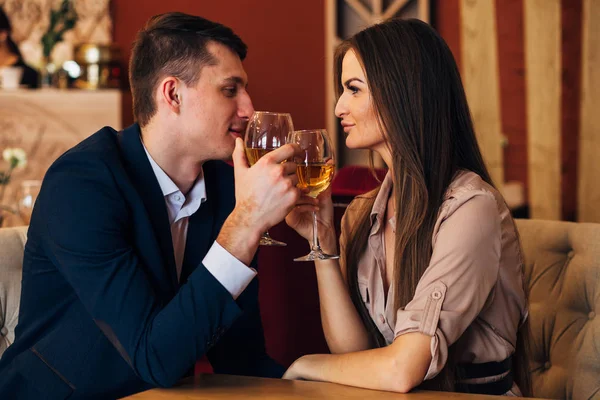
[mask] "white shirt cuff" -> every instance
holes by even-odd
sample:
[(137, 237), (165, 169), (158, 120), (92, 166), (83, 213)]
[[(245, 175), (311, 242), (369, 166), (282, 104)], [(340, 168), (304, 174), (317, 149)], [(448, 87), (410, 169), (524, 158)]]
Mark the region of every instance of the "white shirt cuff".
[(207, 270), (211, 273), (232, 296), (234, 300), (242, 293), (252, 280), (256, 276), (257, 272), (254, 268), (250, 268), (236, 258), (223, 248), (219, 243), (215, 241), (203, 260), (203, 264)]

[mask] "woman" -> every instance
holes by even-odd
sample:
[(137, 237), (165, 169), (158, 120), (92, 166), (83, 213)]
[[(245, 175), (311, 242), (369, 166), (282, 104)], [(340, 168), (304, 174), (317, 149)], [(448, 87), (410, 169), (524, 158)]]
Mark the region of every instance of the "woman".
[[(494, 188), (478, 147), (458, 70), (448, 47), (432, 28), (420, 21), (394, 19), (366, 29), (341, 44), (336, 53), (336, 77), (339, 98), (335, 111), (347, 135), (345, 144), (350, 148), (363, 148), (379, 153), (390, 171), (379, 188), (355, 199), (344, 214), (340, 244), (341, 261), (325, 260), (316, 262), (323, 328), (332, 355), (305, 355), (290, 367), (284, 378), (328, 381), (368, 388), (404, 392), (421, 385), (431, 389), (513, 395), (529, 393), (526, 354), (521, 336), (517, 341), (517, 332), (527, 319), (527, 303), (523, 285), (522, 264), (518, 235), (508, 209), (498, 191)], [(319, 209), (321, 248), (328, 254), (337, 254), (330, 193), (314, 201), (308, 198), (286, 218), (287, 223), (309, 241), (311, 236), (310, 211)]]
[(39, 87), (39, 75), (35, 70), (24, 63), (23, 59), (18, 47), (11, 37), (12, 30), (10, 22), (7, 16), (0, 6), (0, 68), (5, 67), (19, 67), (23, 69), (20, 85), (26, 86), (29, 88), (35, 88)]

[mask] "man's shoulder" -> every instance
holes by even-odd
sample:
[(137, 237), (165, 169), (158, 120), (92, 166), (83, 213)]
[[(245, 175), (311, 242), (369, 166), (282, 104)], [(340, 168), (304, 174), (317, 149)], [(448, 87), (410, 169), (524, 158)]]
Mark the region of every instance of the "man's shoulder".
[(113, 151), (118, 149), (118, 131), (111, 127), (105, 126), (82, 141), (67, 151), (63, 156), (75, 156), (79, 155), (84, 156), (94, 156), (108, 153), (109, 155)]
[(88, 165), (118, 163), (120, 159), (120, 154), (117, 136), (119, 132), (110, 127), (106, 126), (85, 139), (61, 155), (51, 166), (48, 171), (50, 173), (67, 165), (80, 164), (84, 164)]

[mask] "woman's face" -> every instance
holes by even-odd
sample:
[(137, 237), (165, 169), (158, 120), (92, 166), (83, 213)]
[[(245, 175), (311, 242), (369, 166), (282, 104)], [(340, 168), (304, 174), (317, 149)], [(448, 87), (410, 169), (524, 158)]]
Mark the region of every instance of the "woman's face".
[(343, 59), (342, 66), (341, 83), (343, 87), (343, 92), (338, 101), (335, 110), (335, 115), (341, 119), (341, 124), (347, 136), (345, 142), (347, 147), (353, 149), (370, 149), (381, 153), (385, 148), (385, 139), (379, 128), (371, 94), (364, 71), (354, 51), (350, 49), (346, 53)]

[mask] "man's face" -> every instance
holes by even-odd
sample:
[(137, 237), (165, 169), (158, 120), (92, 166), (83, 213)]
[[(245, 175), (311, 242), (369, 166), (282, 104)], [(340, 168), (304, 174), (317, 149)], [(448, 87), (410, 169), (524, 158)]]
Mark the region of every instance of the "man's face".
[(248, 80), (241, 61), (237, 54), (224, 45), (216, 42), (209, 42), (207, 48), (216, 62), (214, 65), (206, 65), (202, 67), (197, 84), (187, 87), (183, 87), (181, 91), (182, 96), (181, 114), (180, 114), (186, 145), (192, 152), (197, 151), (202, 154), (201, 159), (229, 159), (235, 146), (235, 137), (243, 137), (247, 121), (254, 111), (251, 99), (246, 89)]

